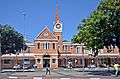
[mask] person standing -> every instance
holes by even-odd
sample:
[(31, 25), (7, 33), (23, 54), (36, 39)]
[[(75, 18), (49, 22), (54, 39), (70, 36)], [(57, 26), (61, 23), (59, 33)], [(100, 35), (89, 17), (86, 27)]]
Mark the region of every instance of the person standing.
[(115, 63), (114, 66), (115, 71), (115, 75), (118, 77), (119, 65), (120, 64)]
[(50, 68), (48, 67), (50, 67), (49, 63), (46, 63), (46, 76), (49, 71), (49, 76), (50, 74)]

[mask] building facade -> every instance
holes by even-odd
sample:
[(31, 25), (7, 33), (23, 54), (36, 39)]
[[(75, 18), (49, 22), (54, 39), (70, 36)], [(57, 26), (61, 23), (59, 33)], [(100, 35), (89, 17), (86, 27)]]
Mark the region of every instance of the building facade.
[[(46, 65), (46, 63), (48, 63), (50, 64), (50, 68), (67, 67), (69, 67), (71, 63), (72, 67), (81, 67), (85, 66), (86, 67), (91, 64), (100, 65), (98, 66), (102, 65), (104, 66), (105, 61), (109, 61), (108, 65), (109, 64), (111, 67), (114, 63), (115, 62), (120, 60), (120, 58), (119, 51), (117, 47), (111, 49), (113, 50), (111, 51), (109, 53), (105, 47), (103, 49), (99, 50), (99, 53), (97, 57), (94, 57), (93, 54), (92, 50), (85, 50), (84, 47), (85, 47), (83, 43), (79, 44), (70, 42), (67, 41), (62, 39), (62, 34), (63, 30), (61, 29), (65, 28), (62, 26), (62, 21), (61, 23), (60, 18), (58, 14), (58, 8), (56, 8), (56, 17), (52, 27), (53, 27), (53, 33), (51, 32), (47, 26), (35, 37), (34, 44), (29, 43), (31, 42), (27, 42), (25, 43), (29, 46), (28, 47), (26, 51), (23, 51), (26, 53), (21, 52), (20, 54), (12, 55), (14, 54), (3, 55), (2, 58), (2, 67), (5, 68), (13, 68), (13, 67), (16, 63), (21, 65), (22, 66), (26, 66), (30, 68), (36, 65), (38, 69), (39, 68), (41, 69), (45, 67)], [(118, 63), (120, 63), (119, 61)]]

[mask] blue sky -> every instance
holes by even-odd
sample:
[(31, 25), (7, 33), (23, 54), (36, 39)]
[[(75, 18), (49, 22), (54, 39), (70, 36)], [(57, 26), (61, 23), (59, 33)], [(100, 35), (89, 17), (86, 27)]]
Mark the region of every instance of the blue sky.
[[(60, 19), (63, 24), (63, 40), (66, 40), (71, 41), (72, 36), (78, 33), (77, 28), (78, 24), (80, 24), (82, 19), (87, 18), (90, 14), (91, 13), (95, 10), (97, 6), (102, 0), (0, 0), (0, 24), (8, 24), (15, 28), (17, 31), (23, 34), (24, 33), (26, 38), (30, 41), (32, 41), (33, 42), (35, 37), (44, 29), (46, 25), (47, 25), (49, 29), (53, 32), (53, 28), (52, 26), (53, 22), (55, 19), (55, 15), (56, 5), (58, 5), (58, 7)], [(22, 13), (24, 10), (26, 14), (26, 18), (24, 22), (24, 15), (23, 17)], [(25, 26), (24, 24), (25, 21)]]

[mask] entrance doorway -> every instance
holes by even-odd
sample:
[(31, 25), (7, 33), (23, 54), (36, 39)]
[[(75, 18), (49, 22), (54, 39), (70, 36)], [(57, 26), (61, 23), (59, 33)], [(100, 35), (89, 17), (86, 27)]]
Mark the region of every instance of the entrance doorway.
[(45, 69), (47, 62), (49, 64), (48, 67), (50, 67), (50, 58), (44, 58), (43, 61), (43, 66)]
[(44, 55), (43, 58), (43, 68), (47, 67), (46, 66), (47, 63), (49, 68), (50, 66), (50, 55), (46, 54), (48, 55)]

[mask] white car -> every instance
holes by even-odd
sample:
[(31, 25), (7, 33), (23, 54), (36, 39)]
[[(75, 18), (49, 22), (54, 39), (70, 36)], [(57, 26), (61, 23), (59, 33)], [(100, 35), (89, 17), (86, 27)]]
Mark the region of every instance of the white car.
[(90, 68), (96, 68), (96, 65), (92, 64), (91, 64), (86, 67)]
[(19, 64), (17, 64), (13, 66), (13, 69), (20, 69), (21, 68)]

